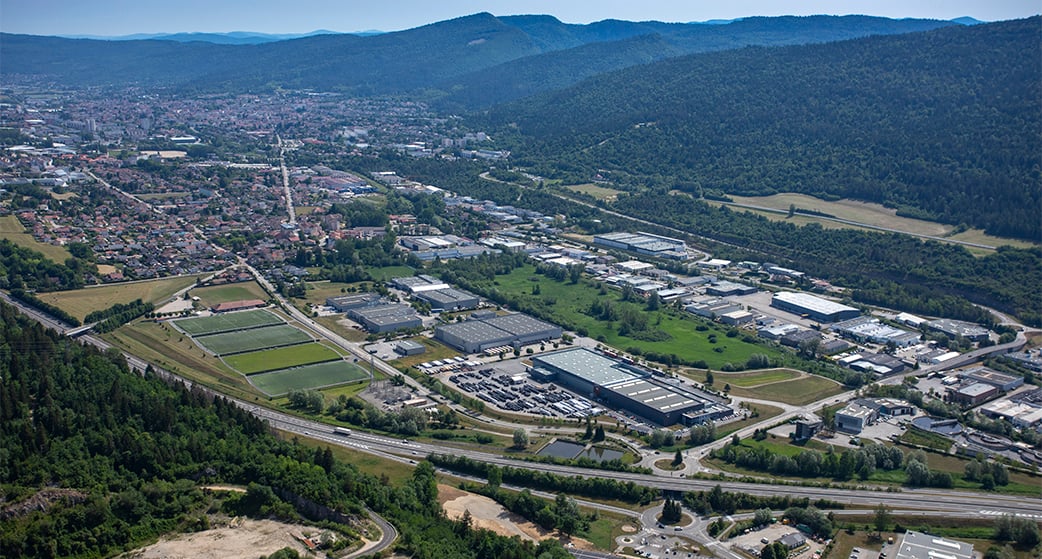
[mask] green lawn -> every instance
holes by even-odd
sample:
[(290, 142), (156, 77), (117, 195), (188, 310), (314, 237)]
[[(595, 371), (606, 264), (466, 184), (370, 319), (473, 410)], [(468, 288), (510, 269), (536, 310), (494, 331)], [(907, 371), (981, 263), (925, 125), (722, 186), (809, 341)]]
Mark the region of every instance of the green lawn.
[[(714, 380), (713, 388), (722, 389), (728, 384), (732, 385), (729, 393), (735, 396), (780, 402), (792, 405), (804, 405), (844, 391), (844, 387), (840, 383), (824, 377), (808, 374), (801, 375), (799, 371), (787, 369), (743, 373), (727, 373), (713, 370)], [(703, 384), (706, 379), (706, 371), (694, 369), (683, 369), (681, 374)], [(792, 380), (783, 380), (787, 377)]]
[(265, 300), (269, 299), (268, 294), (254, 281), (224, 285), (195, 288), (190, 292), (192, 296), (198, 296), (202, 305), (210, 307), (220, 303), (254, 299)]
[[(534, 266), (525, 265), (506, 275), (496, 276), (494, 282), (484, 281), (478, 284), (483, 288), (495, 289), (515, 299), (517, 310), (530, 313), (555, 323), (586, 331), (589, 336), (625, 351), (634, 348), (646, 354), (672, 355), (689, 362), (704, 361), (707, 366), (718, 369), (729, 363), (743, 366), (752, 354), (759, 353), (772, 357), (780, 355), (777, 349), (743, 340), (743, 336), (727, 337), (728, 328), (703, 320), (665, 305), (655, 311), (649, 311), (643, 303), (621, 301), (621, 295), (618, 290), (607, 288), (602, 296), (598, 287), (584, 280), (576, 284), (561, 282), (536, 274)], [(650, 341), (630, 335), (619, 335), (620, 321), (607, 322), (586, 314), (594, 300), (609, 301), (619, 312), (628, 307), (647, 319), (648, 330), (665, 333), (669, 339)], [(532, 294), (537, 285), (540, 294)], [(698, 326), (705, 327), (704, 331), (697, 331)], [(711, 335), (716, 343), (710, 341)]]
[(198, 336), (238, 330), (262, 326), (282, 324), (283, 320), (267, 310), (258, 309), (245, 311), (219, 314), (205, 317), (199, 317), (174, 320), (173, 322), (177, 328), (192, 336)]
[(287, 325), (280, 325), (253, 329), (246, 331), (218, 334), (194, 338), (195, 341), (213, 353), (223, 355), (291, 345), (307, 342), (313, 339), (309, 334), (293, 326)]
[(460, 355), (458, 351), (445, 345), (438, 341), (427, 337), (419, 336), (410, 340), (422, 344), (426, 347), (426, 351), (422, 354), (400, 357), (389, 362), (399, 368), (403, 368), (417, 365), (424, 362), (446, 359)]
[(369, 375), (365, 370), (352, 363), (341, 361), (336, 361), (302, 366), (249, 376), (250, 382), (258, 389), (272, 396), (281, 395), (295, 389), (314, 389), (368, 379)]
[(223, 359), (229, 366), (247, 375), (310, 364), (337, 360), (341, 359), (341, 355), (332, 349), (319, 343), (306, 343), (280, 348), (238, 354), (229, 356)]

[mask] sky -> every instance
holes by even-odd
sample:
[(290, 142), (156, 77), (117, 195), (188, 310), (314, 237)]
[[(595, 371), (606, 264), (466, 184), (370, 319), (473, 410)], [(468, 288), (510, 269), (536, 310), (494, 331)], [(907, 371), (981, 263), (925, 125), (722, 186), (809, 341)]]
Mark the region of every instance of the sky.
[(89, 35), (112, 36), (146, 33), (253, 31), (267, 33), (302, 33), (320, 29), (342, 32), (371, 30), (394, 31), (485, 11), (498, 15), (550, 14), (567, 23), (587, 23), (611, 18), (634, 21), (650, 20), (684, 22), (729, 19), (759, 15), (865, 14), (895, 18), (920, 18), (951, 19), (967, 15), (986, 22), (1022, 18), (1041, 13), (1042, 3), (1036, 0), (726, 0), (310, 0), (0, 0), (0, 32), (42, 35)]

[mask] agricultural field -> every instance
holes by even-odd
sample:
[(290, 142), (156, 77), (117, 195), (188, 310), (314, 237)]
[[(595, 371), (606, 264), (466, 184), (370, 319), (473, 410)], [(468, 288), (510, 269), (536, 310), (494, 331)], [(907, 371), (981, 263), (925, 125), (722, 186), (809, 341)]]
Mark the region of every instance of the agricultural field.
[(566, 186), (565, 189), (588, 195), (600, 200), (615, 200), (621, 191), (589, 183), (584, 184)]
[(340, 360), (342, 356), (332, 349), (316, 342), (232, 355), (224, 358), (225, 363), (231, 367), (247, 375), (317, 363)]
[(283, 324), (283, 320), (274, 314), (266, 310), (248, 310), (246, 311), (217, 314), (211, 316), (181, 319), (172, 321), (176, 327), (191, 336), (199, 336), (272, 325)]
[(64, 247), (38, 242), (26, 230), (16, 216), (10, 215), (0, 217), (0, 238), (9, 240), (19, 246), (37, 251), (44, 255), (47, 259), (59, 263), (63, 263), (72, 256)]
[[(560, 282), (536, 273), (533, 265), (525, 265), (505, 275), (496, 276), (494, 288), (518, 302), (512, 306), (518, 309), (562, 325), (571, 325), (592, 338), (625, 351), (635, 348), (646, 354), (672, 355), (689, 362), (704, 361), (706, 366), (717, 370), (729, 363), (743, 366), (751, 355), (757, 353), (773, 358), (780, 355), (778, 349), (745, 340), (741, 334), (731, 337), (726, 336), (730, 329), (718, 324), (702, 320), (668, 305), (662, 305), (658, 310), (650, 311), (641, 302), (623, 302), (619, 291), (606, 287), (603, 296), (597, 286), (585, 280), (575, 284)], [(595, 301), (608, 302), (621, 314), (626, 308), (647, 319), (648, 332), (654, 332), (659, 339), (640, 339), (640, 334), (620, 335), (620, 321), (606, 321), (587, 314)], [(483, 282), (478, 284), (484, 289), (492, 287)]]
[(79, 290), (42, 293), (37, 294), (38, 298), (65, 311), (81, 320), (92, 311), (104, 310), (117, 303), (126, 304), (138, 299), (159, 305), (171, 298), (175, 293), (194, 284), (200, 275), (182, 276), (88, 287)]
[(268, 300), (269, 296), (260, 285), (253, 281), (215, 286), (199, 287), (191, 290), (191, 295), (199, 297), (202, 305), (210, 307), (220, 303), (255, 299)]
[(252, 329), (247, 332), (231, 332), (206, 336), (195, 337), (194, 341), (209, 351), (219, 356), (304, 343), (312, 341), (311, 335), (291, 325), (280, 325)]
[(249, 376), (249, 381), (258, 389), (271, 396), (276, 396), (284, 394), (296, 389), (310, 389), (365, 380), (369, 378), (369, 374), (363, 369), (352, 363), (344, 361), (328, 362), (308, 365), (253, 375)]
[[(898, 216), (895, 210), (876, 204), (851, 200), (827, 201), (801, 194), (789, 193), (782, 193), (769, 196), (755, 197), (731, 196), (736, 204), (754, 206), (787, 212), (792, 204), (798, 209), (818, 211), (842, 219), (873, 226), (887, 228), (912, 234), (945, 237), (960, 241), (996, 246), (1009, 245), (1024, 248), (1038, 245), (1026, 241), (992, 236), (978, 230), (969, 230), (952, 235), (954, 227), (946, 224)], [(809, 216), (795, 216), (806, 222), (817, 222), (824, 226), (851, 227), (855, 226)], [(757, 212), (773, 220), (785, 220), (787, 215), (771, 212)]]

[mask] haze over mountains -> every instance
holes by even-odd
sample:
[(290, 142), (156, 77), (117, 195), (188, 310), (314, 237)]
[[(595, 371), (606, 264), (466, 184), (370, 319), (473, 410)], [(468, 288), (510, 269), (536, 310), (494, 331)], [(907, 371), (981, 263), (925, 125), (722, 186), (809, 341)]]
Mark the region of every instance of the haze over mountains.
[[(565, 24), (550, 16), (495, 16), (483, 13), (397, 32), (364, 37), (345, 34), (316, 36), (261, 44), (236, 45), (166, 40), (102, 41), (3, 34), (0, 43), (4, 74), (53, 76), (68, 85), (117, 86), (132, 84), (180, 88), (187, 91), (270, 90), (277, 87), (334, 90), (352, 94), (398, 94), (419, 89), (435, 90), (430, 94), (438, 98), (451, 91), (446, 102), (462, 106), (483, 106), (547, 89), (565, 86), (595, 73), (683, 54), (755, 45), (767, 46), (824, 42), (878, 34), (906, 33), (957, 24), (933, 20), (896, 20), (863, 16), (820, 16), (746, 19), (723, 25), (685, 24), (607, 20), (587, 25)], [(487, 82), (514, 75), (516, 80), (488, 91)]]

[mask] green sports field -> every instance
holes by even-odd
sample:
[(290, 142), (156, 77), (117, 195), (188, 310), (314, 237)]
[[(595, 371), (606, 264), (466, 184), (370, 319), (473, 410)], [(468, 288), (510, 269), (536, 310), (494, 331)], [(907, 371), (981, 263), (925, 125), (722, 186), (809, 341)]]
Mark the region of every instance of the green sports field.
[(223, 359), (225, 363), (244, 374), (248, 375), (292, 367), (341, 359), (340, 355), (332, 349), (319, 343), (306, 343), (286, 347), (231, 355)]
[(246, 331), (230, 332), (198, 337), (194, 337), (195, 341), (211, 352), (218, 355), (224, 355), (292, 345), (309, 342), (313, 339), (310, 335), (295, 327), (283, 324), (283, 325), (256, 328)]
[(278, 396), (295, 389), (312, 389), (364, 380), (369, 378), (368, 372), (354, 364), (343, 361), (335, 361), (279, 370), (250, 376), (249, 380), (255, 387), (271, 396)]
[(249, 310), (238, 312), (219, 314), (205, 317), (189, 318), (173, 321), (176, 326), (190, 336), (201, 336), (262, 326), (275, 325), (283, 323), (282, 319), (267, 310)]

